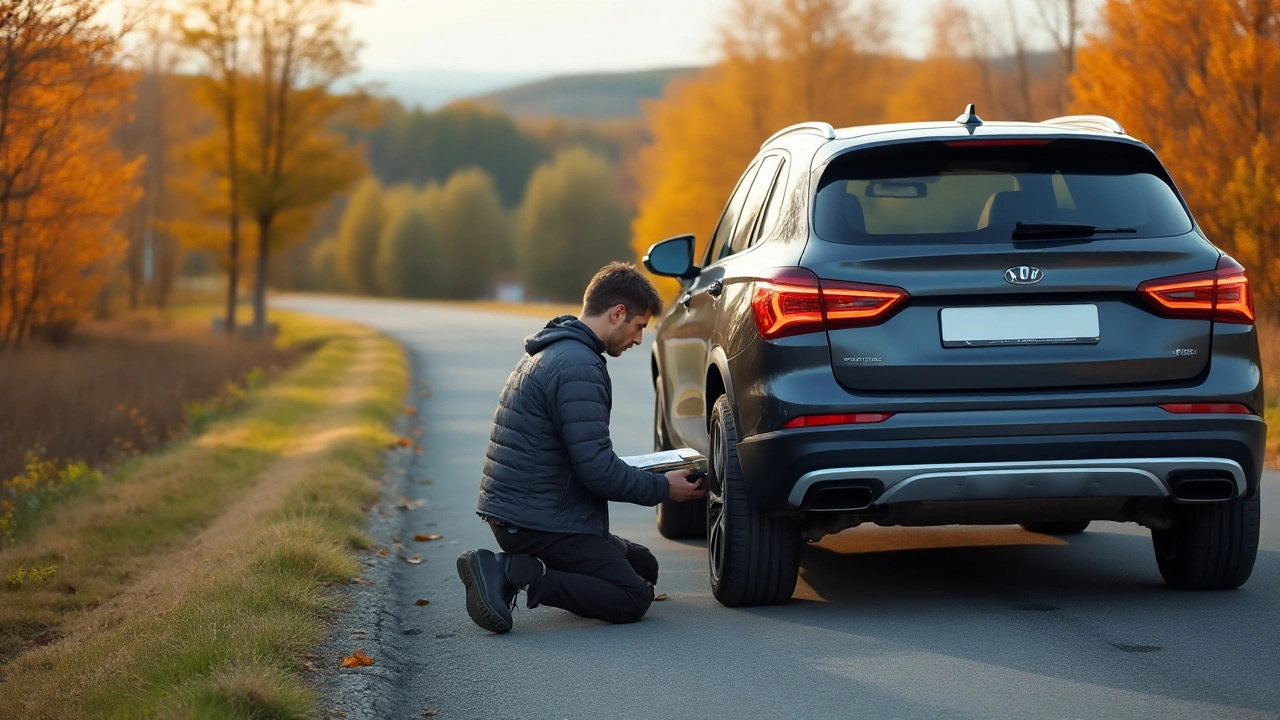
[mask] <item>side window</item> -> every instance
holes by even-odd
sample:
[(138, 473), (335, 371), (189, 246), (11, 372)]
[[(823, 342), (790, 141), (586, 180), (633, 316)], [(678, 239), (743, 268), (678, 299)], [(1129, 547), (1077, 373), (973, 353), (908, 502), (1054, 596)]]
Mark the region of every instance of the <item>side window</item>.
[(707, 253), (703, 263), (703, 268), (719, 259), (732, 233), (746, 197), (759, 166), (754, 164), (744, 174), (728, 202), (717, 227), (708, 246)]
[(773, 186), (769, 199), (763, 213), (760, 225), (760, 229), (749, 245), (753, 245), (762, 240), (768, 238), (778, 220), (786, 193), (786, 188), (788, 177), (788, 167), (784, 159)]
[(729, 243), (721, 252), (720, 258), (739, 252), (747, 247), (760, 212), (770, 190), (782, 160), (779, 155), (771, 155), (761, 161), (759, 171), (754, 180), (738, 218), (736, 227)]

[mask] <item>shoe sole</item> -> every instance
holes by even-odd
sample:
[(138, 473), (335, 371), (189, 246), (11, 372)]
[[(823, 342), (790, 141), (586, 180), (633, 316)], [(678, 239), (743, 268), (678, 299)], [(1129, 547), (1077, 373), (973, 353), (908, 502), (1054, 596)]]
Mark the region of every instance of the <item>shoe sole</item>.
[(476, 560), (475, 552), (468, 552), (459, 556), (457, 560), (457, 568), (459, 576), (466, 590), (466, 608), (469, 616), (479, 627), (496, 634), (502, 634), (508, 632), (512, 629), (512, 625), (495, 614), (484, 600), (484, 596), (473, 566)]

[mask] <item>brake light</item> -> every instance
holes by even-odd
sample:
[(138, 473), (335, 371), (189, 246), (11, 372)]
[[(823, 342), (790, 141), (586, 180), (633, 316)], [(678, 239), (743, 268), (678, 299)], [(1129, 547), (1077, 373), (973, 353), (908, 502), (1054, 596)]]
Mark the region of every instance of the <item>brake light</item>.
[(873, 424), (882, 422), (892, 417), (894, 413), (849, 413), (845, 414), (829, 414), (802, 416), (794, 418), (786, 422), (783, 427), (787, 429), (810, 427), (816, 427), (849, 424)]
[(793, 335), (833, 329), (874, 325), (884, 321), (909, 295), (904, 289), (894, 287), (818, 279), (812, 272), (801, 268), (783, 268), (767, 272), (756, 280), (752, 306), (757, 327), (762, 337), (770, 340)]
[(1042, 146), (1053, 142), (1053, 138), (1011, 138), (1009, 139), (976, 139), (943, 141), (948, 147), (1005, 147), (1028, 146)]
[(1160, 408), (1170, 413), (1177, 414), (1241, 414), (1254, 415), (1255, 413), (1248, 406), (1238, 403), (1176, 403), (1172, 404), (1161, 404)]
[(1255, 320), (1253, 301), (1245, 269), (1236, 260), (1224, 255), (1219, 259), (1217, 270), (1151, 280), (1138, 285), (1138, 293), (1163, 316), (1173, 318), (1204, 319), (1216, 322), (1252, 325)]

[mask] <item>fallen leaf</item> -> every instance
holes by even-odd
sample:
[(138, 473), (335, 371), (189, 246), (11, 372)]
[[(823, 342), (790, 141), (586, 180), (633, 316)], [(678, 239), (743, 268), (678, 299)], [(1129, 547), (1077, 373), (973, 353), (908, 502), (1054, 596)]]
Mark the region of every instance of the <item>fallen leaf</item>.
[(442, 539), (444, 537), (440, 534), (417, 534), (413, 537), (415, 541), (433, 541)]
[(430, 604), (430, 601), (426, 599), (418, 599), (415, 603), (416, 606), (425, 606)]
[(425, 433), (424, 429), (420, 426), (414, 428), (411, 432), (411, 437), (416, 438), (422, 437)]
[(440, 711), (432, 709), (427, 709), (422, 711), (422, 717), (434, 717), (438, 715)]
[(667, 593), (660, 593), (662, 594), (655, 595), (653, 599), (655, 601), (663, 601), (667, 600)]
[(373, 664), (373, 659), (364, 653), (362, 649), (359, 649), (343, 660), (341, 666), (345, 668), (368, 666)]
[(419, 554), (415, 554), (410, 557), (403, 557), (402, 559), (411, 564), (419, 564), (423, 561)]
[(379, 556), (385, 557), (389, 555), (389, 550), (386, 548), (381, 548), (376, 554)]
[(411, 416), (417, 415), (417, 409), (411, 406), (404, 406), (404, 414)]
[(375, 581), (367, 578), (361, 577), (355, 577), (350, 579), (350, 583), (362, 585), (373, 584), (376, 582)]
[(396, 445), (402, 447), (409, 447), (413, 445), (413, 442), (409, 438), (401, 437), (396, 440)]
[(414, 452), (417, 454), (421, 454), (425, 451), (424, 450), (420, 445), (415, 444), (413, 447)]

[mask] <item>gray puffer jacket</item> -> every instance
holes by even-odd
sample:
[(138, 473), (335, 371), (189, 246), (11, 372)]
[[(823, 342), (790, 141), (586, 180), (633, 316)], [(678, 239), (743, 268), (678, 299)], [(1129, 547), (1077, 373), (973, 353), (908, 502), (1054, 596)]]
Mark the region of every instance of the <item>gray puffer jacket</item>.
[(663, 475), (634, 469), (617, 458), (608, 432), (613, 393), (604, 357), (605, 344), (594, 332), (571, 314), (552, 319), (544, 329), (525, 340), (525, 354), (507, 380), (496, 411), (481, 484), (478, 514), (524, 528), (558, 533), (603, 534), (608, 532), (607, 500), (652, 506), (668, 498), (668, 483)]

